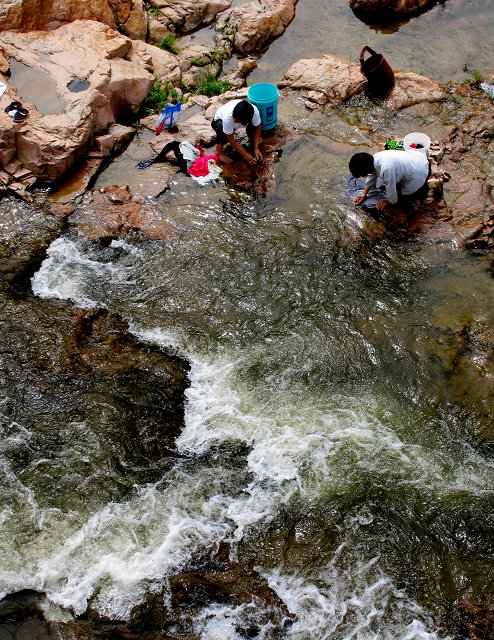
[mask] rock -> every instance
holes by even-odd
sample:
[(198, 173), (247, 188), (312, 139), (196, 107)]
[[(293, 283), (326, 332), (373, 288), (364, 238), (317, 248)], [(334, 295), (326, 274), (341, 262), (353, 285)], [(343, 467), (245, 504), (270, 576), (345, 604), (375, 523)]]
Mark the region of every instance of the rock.
[(160, 19), (152, 17), (150, 19), (148, 16), (148, 41), (151, 43), (159, 43), (163, 41), (167, 36), (174, 33), (173, 26), (161, 21)]
[(257, 52), (274, 39), (282, 34), (295, 15), (295, 6), (298, 0), (254, 0), (250, 3), (235, 7), (223, 13), (219, 18), (216, 29), (223, 31), (218, 41), (224, 48), (228, 42), (232, 49), (242, 54)]
[[(3, 125), (0, 137), (0, 157), (6, 163), (14, 156), (38, 178), (47, 181), (56, 180), (91, 148), (94, 138), (106, 133), (111, 125), (136, 113), (154, 82), (153, 76), (140, 64), (123, 59), (130, 49), (131, 42), (128, 38), (101, 24), (91, 21), (77, 21), (54, 30), (25, 33), (0, 32), (0, 49), (7, 57), (15, 59), (28, 66), (43, 69), (47, 74), (47, 83), (51, 83), (63, 104), (62, 113), (42, 115), (34, 105), (27, 104), (30, 111), (28, 118), (17, 125), (0, 108), (0, 121)], [(75, 78), (88, 80), (89, 88), (82, 92), (72, 93), (67, 86)], [(12, 86), (0, 101), (0, 107), (14, 99), (20, 99)]]
[(325, 97), (327, 102), (338, 104), (346, 101), (363, 91), (366, 85), (366, 81), (360, 71), (360, 66), (355, 63), (349, 63), (335, 56), (327, 54), (321, 59), (302, 59), (293, 64), (284, 75), (278, 86), (296, 90), (306, 90), (310, 96), (317, 92), (320, 101), (322, 93)]
[(109, 98), (110, 104), (115, 120), (127, 120), (131, 115), (137, 113), (142, 103), (155, 83), (155, 78), (139, 64), (118, 58), (115, 58), (110, 61), (110, 78), (108, 83), (101, 89), (101, 93)]
[(56, 190), (51, 197), (56, 201), (62, 204), (68, 203), (78, 196), (82, 195), (89, 186), (93, 184), (101, 168), (103, 162), (103, 158), (88, 158), (83, 159), (81, 163), (73, 167), (65, 179), (58, 183)]
[(359, 19), (371, 21), (376, 24), (382, 23), (413, 16), (423, 12), (435, 5), (438, 0), (350, 0), (350, 7), (355, 14)]
[(491, 595), (487, 595), (484, 603), (462, 602), (455, 605), (460, 614), (463, 622), (466, 628), (464, 637), (470, 640), (494, 640), (494, 599)]
[(8, 61), (2, 53), (0, 53), (0, 74), (7, 75), (9, 72), (10, 66)]
[[(303, 96), (322, 105), (324, 94), (327, 103), (340, 104), (347, 101), (360, 93), (365, 89), (367, 83), (360, 71), (360, 65), (348, 62), (329, 54), (320, 59), (302, 59), (292, 65), (285, 74), (278, 86), (296, 90), (305, 90)], [(395, 72), (395, 86), (391, 89), (386, 98), (389, 105), (394, 111), (423, 102), (433, 102), (445, 99), (446, 91), (442, 86), (425, 77), (413, 73)]]
[(168, 82), (174, 85), (178, 85), (181, 77), (181, 71), (179, 58), (175, 55), (154, 45), (141, 42), (133, 42), (131, 49), (126, 57), (133, 62), (138, 62), (145, 67), (164, 82)]
[[(91, 191), (87, 193), (81, 206), (73, 215), (71, 219), (78, 229), (78, 234), (91, 240), (99, 240), (125, 236), (137, 230), (147, 237), (169, 241), (176, 235), (176, 231), (160, 212), (142, 203), (142, 198), (133, 198), (128, 188), (113, 186)], [(161, 193), (170, 186), (164, 183), (161, 188)]]
[[(197, 113), (183, 122), (179, 120), (179, 127), (175, 132), (164, 131), (157, 137), (155, 142), (149, 143), (153, 150), (158, 154), (165, 145), (173, 140), (188, 141), (195, 145), (200, 145), (204, 147), (209, 147), (217, 136), (211, 126), (211, 122), (204, 113)], [(150, 128), (154, 128), (157, 119), (154, 116), (153, 123)]]
[(0, 100), (0, 165), (3, 166), (9, 163), (16, 156), (16, 132), (19, 127), (13, 120), (12, 118), (5, 113), (4, 109), (11, 101), (12, 92), (7, 93), (9, 94), (4, 94)]
[(116, 23), (119, 30), (130, 38), (145, 41), (147, 33), (147, 15), (144, 7), (143, 0), (107, 0), (113, 12)]
[(386, 97), (386, 101), (393, 110), (398, 110), (421, 103), (428, 102), (436, 102), (444, 100), (447, 94), (444, 87), (426, 77), (413, 73), (408, 73), (397, 71), (395, 74), (395, 84)]
[(257, 63), (255, 59), (251, 58), (246, 58), (240, 60), (237, 66), (226, 74), (225, 78), (232, 84), (237, 86), (242, 87), (246, 86), (246, 79), (247, 75), (253, 71), (257, 67)]
[[(157, 21), (167, 28), (173, 25), (173, 29), (178, 32), (187, 33), (197, 28), (202, 24), (206, 24), (212, 21), (218, 13), (223, 11), (231, 6), (231, 0), (151, 0), (150, 4), (156, 9), (158, 14), (156, 17)], [(156, 27), (153, 28), (153, 41), (160, 41), (154, 39), (156, 36)]]
[(52, 30), (76, 20), (94, 20), (115, 29), (116, 25), (113, 15), (107, 0), (40, 0), (34, 3), (29, 0), (3, 0), (0, 6), (0, 31), (19, 30), (23, 31)]
[(135, 134), (135, 129), (121, 125), (114, 124), (111, 125), (106, 133), (95, 138), (92, 150), (88, 155), (92, 157), (97, 157), (106, 158), (121, 153), (130, 142)]
[[(46, 248), (61, 232), (63, 221), (58, 218), (46, 214), (38, 208), (34, 211), (22, 203), (15, 208), (18, 233), (9, 233), (5, 238), (2, 233), (0, 245), (0, 280), (2, 284), (1, 288), (18, 297), (24, 297), (30, 290), (30, 279), (39, 268), (46, 255)], [(4, 202), (8, 207), (8, 199)]]

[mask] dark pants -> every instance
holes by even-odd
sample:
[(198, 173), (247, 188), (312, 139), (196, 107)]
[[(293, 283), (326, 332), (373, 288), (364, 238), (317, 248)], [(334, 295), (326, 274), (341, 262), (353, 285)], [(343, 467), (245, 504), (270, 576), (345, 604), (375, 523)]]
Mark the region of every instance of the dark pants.
[[(219, 144), (225, 144), (229, 141), (223, 131), (223, 122), (220, 118), (216, 120), (212, 120), (211, 125), (217, 136), (216, 143)], [(252, 123), (246, 124), (246, 132), (248, 137), (251, 144), (253, 144), (255, 128)]]
[(405, 204), (413, 200), (420, 199), (424, 199), (427, 197), (429, 190), (429, 185), (428, 180), (431, 174), (431, 165), (429, 161), (428, 177), (422, 186), (416, 191), (411, 194), (403, 195), (399, 193), (399, 202)]

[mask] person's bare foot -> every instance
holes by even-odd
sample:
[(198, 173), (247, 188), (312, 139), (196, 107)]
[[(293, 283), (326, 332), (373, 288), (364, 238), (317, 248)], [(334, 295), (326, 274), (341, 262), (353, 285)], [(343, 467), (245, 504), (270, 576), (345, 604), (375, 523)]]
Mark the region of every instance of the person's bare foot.
[(231, 158), (223, 153), (220, 153), (219, 155), (219, 159), (220, 161), (228, 164), (233, 162), (232, 158)]

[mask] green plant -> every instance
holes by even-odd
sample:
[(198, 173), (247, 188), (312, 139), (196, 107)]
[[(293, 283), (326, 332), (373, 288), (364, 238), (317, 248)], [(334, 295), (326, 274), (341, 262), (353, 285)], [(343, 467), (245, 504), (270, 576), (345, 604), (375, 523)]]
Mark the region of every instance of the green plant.
[(483, 77), (479, 72), (475, 70), (473, 74), (473, 84), (477, 85), (476, 86), (480, 85), (483, 81)]
[(178, 102), (180, 97), (178, 91), (175, 89), (170, 89), (168, 93), (168, 99), (170, 103), (175, 104)]
[(221, 80), (217, 79), (215, 75), (209, 72), (205, 75), (203, 75), (201, 79), (197, 88), (196, 93), (210, 97), (224, 93), (229, 90), (232, 86), (230, 82), (226, 80)]
[(159, 78), (155, 76), (155, 84), (144, 101), (143, 106), (144, 110), (148, 112), (159, 112), (164, 108), (169, 100), (170, 95), (173, 90), (170, 89), (169, 82), (164, 82)]
[(169, 51), (169, 52), (174, 54), (178, 54), (180, 50), (176, 44), (177, 38), (169, 33), (160, 43), (159, 42), (156, 46), (163, 50)]
[(223, 50), (220, 51), (216, 50), (212, 50), (208, 55), (208, 56), (212, 62), (222, 63), (226, 56), (226, 52)]
[(156, 18), (158, 18), (162, 16), (162, 11), (160, 7), (156, 7), (152, 5), (149, 3), (145, 3), (144, 7), (147, 13), (151, 15)]
[(132, 127), (136, 132), (138, 134), (142, 131), (144, 127), (143, 126), (140, 122), (141, 121), (137, 121), (131, 124)]
[(191, 65), (198, 67), (203, 67), (207, 66), (210, 62), (209, 60), (202, 59), (194, 59), (190, 61), (191, 63)]

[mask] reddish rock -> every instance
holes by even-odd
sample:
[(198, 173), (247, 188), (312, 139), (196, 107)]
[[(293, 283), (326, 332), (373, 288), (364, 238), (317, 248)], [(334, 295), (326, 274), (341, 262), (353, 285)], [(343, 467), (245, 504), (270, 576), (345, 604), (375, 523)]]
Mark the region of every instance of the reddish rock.
[(79, 234), (91, 240), (98, 240), (124, 236), (137, 230), (147, 237), (169, 241), (176, 236), (176, 229), (164, 218), (162, 213), (155, 209), (144, 204), (141, 198), (134, 198), (126, 187), (109, 186), (105, 188), (93, 190), (87, 193), (82, 204), (73, 215), (71, 219), (77, 227)]
[[(63, 105), (62, 112), (43, 115), (31, 104), (26, 104), (30, 114), (22, 123), (14, 124), (1, 107), (19, 98), (14, 87), (10, 85), (0, 101), (0, 161), (8, 162), (15, 157), (37, 177), (45, 181), (53, 181), (62, 175), (91, 148), (95, 137), (106, 134), (115, 121), (136, 112), (155, 81), (143, 65), (123, 59), (132, 44), (130, 40), (105, 26), (94, 21), (77, 21), (52, 31), (22, 33), (0, 32), (0, 49), (5, 55), (31, 67), (39, 67), (48, 74), (47, 81), (51, 82)], [(87, 79), (89, 86), (85, 91), (73, 93), (67, 87), (74, 78)]]
[(0, 31), (15, 30), (29, 31), (42, 30), (51, 30), (56, 29), (62, 25), (78, 20), (94, 20), (107, 25), (112, 28), (117, 28), (108, 0), (38, 0), (34, 2), (30, 0), (3, 0), (0, 4)]
[(147, 32), (147, 15), (144, 7), (143, 0), (107, 0), (111, 8), (119, 31), (133, 39), (145, 40)]
[(413, 16), (425, 11), (436, 4), (437, 0), (350, 0), (350, 7), (357, 17), (363, 20), (368, 20), (378, 24)]

